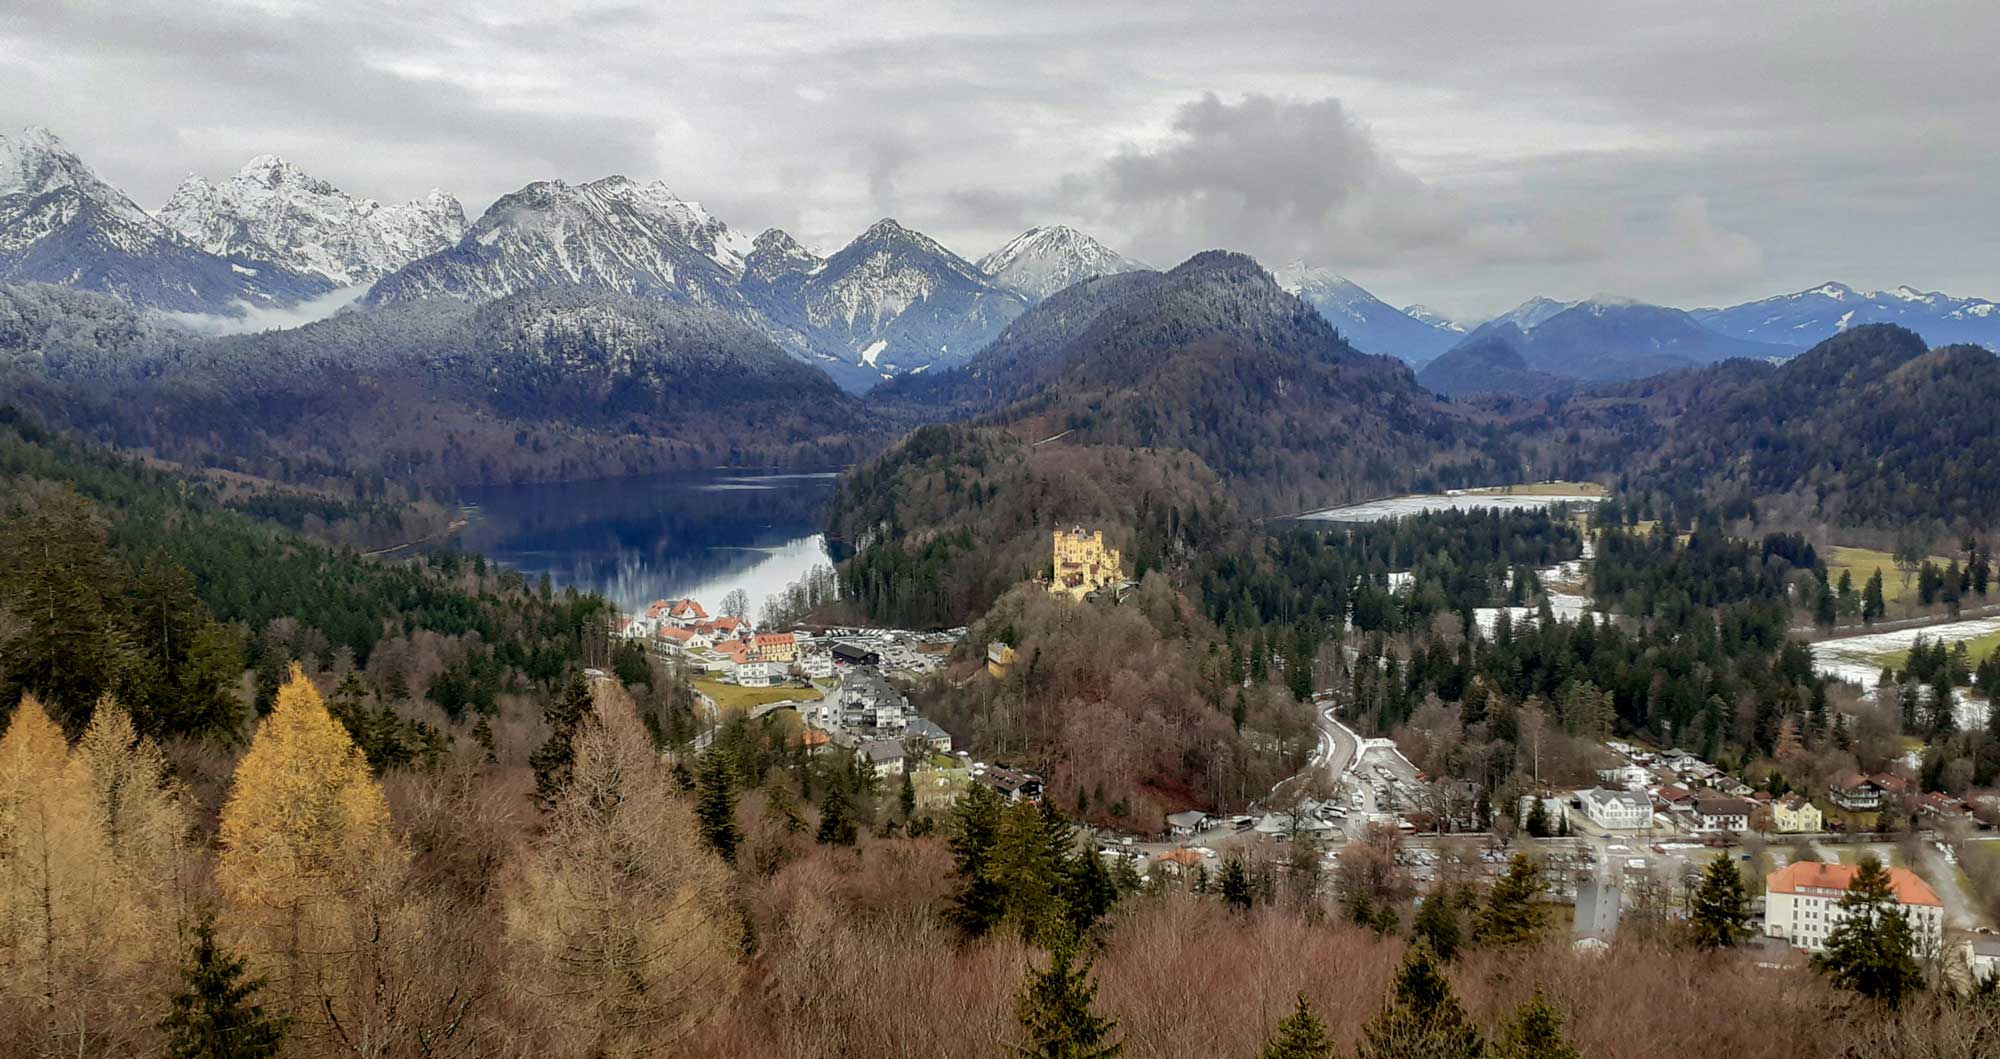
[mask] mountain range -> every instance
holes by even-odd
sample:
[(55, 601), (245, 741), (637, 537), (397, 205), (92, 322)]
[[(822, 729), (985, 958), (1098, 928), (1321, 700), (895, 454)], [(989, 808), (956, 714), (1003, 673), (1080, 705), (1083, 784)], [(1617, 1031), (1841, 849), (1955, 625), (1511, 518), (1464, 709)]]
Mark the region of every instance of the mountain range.
[(1734, 358), (1781, 359), (1796, 354), (1796, 348), (1731, 337), (1706, 328), (1682, 310), (1602, 296), (1565, 306), (1540, 298), (1474, 330), (1453, 348), (1424, 366), (1418, 378), (1433, 391), (1452, 396), (1489, 391), (1537, 397), (1581, 384), (1640, 378)]
[(0, 136), (0, 282), (49, 282), (111, 294), (136, 304), (169, 312), (238, 313), (253, 307), (292, 304), (327, 292), (334, 285), (322, 276), (294, 271), (276, 263), (232, 253), (215, 253), (196, 245), (99, 177), (47, 129), (30, 128), (13, 137)]
[(158, 212), (157, 219), (209, 254), (243, 257), (277, 264), (297, 274), (320, 276), (339, 288), (372, 282), (409, 263), (447, 248), (463, 237), (467, 225), (462, 206), (449, 194), (436, 188), (417, 201), (387, 205), (368, 199), (358, 199), (272, 155), (262, 155), (218, 185), (191, 174)]
[(1709, 328), (1737, 338), (1808, 348), (1854, 327), (1875, 323), (1893, 323), (1921, 334), (1932, 346), (1971, 342), (2000, 352), (2000, 304), (1981, 298), (1960, 298), (1937, 292), (1923, 292), (1904, 285), (1889, 291), (1861, 292), (1835, 281), (1811, 289), (1725, 308), (1694, 309), (1689, 315)]
[[(776, 228), (751, 238), (664, 184), (613, 176), (581, 184), (539, 180), (500, 198), (470, 225), (457, 201), (442, 190), (396, 205), (355, 197), (275, 156), (260, 156), (218, 183), (190, 176), (154, 214), (103, 180), (46, 129), (0, 139), (0, 282), (45, 282), (99, 292), (197, 324), (210, 316), (259, 322), (258, 309), (289, 310), (338, 291), (366, 292), (354, 312), (408, 304), (479, 304), (533, 290), (589, 289), (698, 307), (737, 321), (854, 392), (964, 365), (1027, 310), (1083, 283), (1145, 271), (1146, 267), (1067, 225), (1033, 227), (974, 262), (886, 217), (828, 255)], [(1903, 288), (1866, 294), (1837, 283), (1731, 307), (1686, 311), (1599, 298), (1577, 303), (1538, 298), (1471, 329), (1419, 305), (1398, 309), (1332, 270), (1294, 261), (1275, 270), (1279, 285), (1314, 308), (1358, 352), (1389, 355), (1424, 369), (1424, 382), (1446, 395), (1493, 391), (1538, 395), (1739, 357), (1778, 359), (1857, 325), (1893, 321), (1937, 343), (1967, 342), (2000, 348), (2000, 310), (1994, 302)], [(1046, 331), (1036, 324), (1014, 338), (1016, 354)]]

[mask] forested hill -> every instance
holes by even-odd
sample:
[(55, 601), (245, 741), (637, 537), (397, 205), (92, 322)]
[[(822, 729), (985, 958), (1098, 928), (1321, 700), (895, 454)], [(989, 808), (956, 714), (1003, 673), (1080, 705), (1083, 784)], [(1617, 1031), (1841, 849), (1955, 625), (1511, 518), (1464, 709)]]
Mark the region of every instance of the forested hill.
[(818, 371), (799, 362), (745, 324), (700, 307), (569, 288), (523, 292), (478, 306), (436, 301), (349, 312), (293, 330), (206, 339), (166, 330), (86, 296), (46, 286), (0, 287), (0, 376), (22, 404), (119, 446), (149, 449), (185, 463), (216, 463), (268, 477), (336, 480), (381, 475), (431, 487), (503, 481), (596, 478), (692, 466), (840, 466), (888, 440), (877, 418)]
[[(1004, 425), (1026, 439), (1066, 433), (1063, 443), (1185, 450), (1201, 457), (1251, 513), (1289, 510), (1403, 489), (1508, 477), (1517, 472), (1510, 445), (1419, 386), (1406, 366), (1392, 358), (1359, 354), (1310, 306), (1284, 291), (1253, 259), (1210, 250), (1166, 273), (1123, 275), (1071, 290), (1025, 315), (967, 366), (953, 394), (960, 408), (988, 410), (983, 422)], [(942, 391), (955, 386), (948, 376), (931, 385)]]
[(73, 731), (82, 726), (102, 693), (126, 703), (142, 731), (156, 737), (239, 738), (247, 721), (238, 690), (246, 666), (256, 669), (260, 708), (266, 708), (289, 660), (359, 676), (348, 720), (377, 764), (437, 751), (439, 734), (404, 719), (410, 705), (427, 700), (452, 721), (492, 715), (502, 694), (541, 699), (586, 661), (603, 664), (607, 605), (601, 599), (528, 587), (519, 576), (452, 553), (394, 563), (369, 560), (230, 508), (205, 484), (55, 436), (12, 407), (0, 406), (0, 714), (11, 709), (22, 692), (33, 692)]
[(1952, 346), (1929, 350), (1915, 333), (1892, 325), (1870, 325), (1842, 333), (1777, 368), (1737, 361), (1700, 372), (1647, 380), (1571, 403), (1561, 418), (1601, 471), (1622, 475), (1622, 485), (1654, 488), (1683, 501), (1703, 500), (1737, 507), (1752, 501), (1764, 512), (1841, 524), (1896, 526), (1927, 523), (1939, 528), (1986, 529), (2000, 523), (2000, 359), (1978, 346)]

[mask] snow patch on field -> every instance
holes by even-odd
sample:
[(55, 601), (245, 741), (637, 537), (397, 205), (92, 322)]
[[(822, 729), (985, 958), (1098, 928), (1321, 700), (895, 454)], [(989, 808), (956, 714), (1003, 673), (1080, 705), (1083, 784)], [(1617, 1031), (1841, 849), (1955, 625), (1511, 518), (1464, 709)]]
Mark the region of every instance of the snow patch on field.
[(1437, 511), (1466, 511), (1482, 509), (1513, 510), (1538, 510), (1560, 503), (1595, 505), (1605, 499), (1600, 496), (1577, 494), (1525, 494), (1451, 493), (1401, 496), (1317, 511), (1300, 516), (1300, 519), (1350, 523), (1379, 521)]
[[(2000, 631), (2000, 617), (1967, 620), (1819, 642), (1810, 646), (1815, 669), (1824, 675), (1860, 686), (1872, 696), (1881, 674), (1881, 656), (1908, 650), (1920, 636), (1930, 642), (1943, 641), (1946, 645), (1975, 639)], [(1962, 691), (1954, 694), (1954, 707), (1960, 729), (1985, 728), (1989, 705), (1981, 700), (1969, 698)]]

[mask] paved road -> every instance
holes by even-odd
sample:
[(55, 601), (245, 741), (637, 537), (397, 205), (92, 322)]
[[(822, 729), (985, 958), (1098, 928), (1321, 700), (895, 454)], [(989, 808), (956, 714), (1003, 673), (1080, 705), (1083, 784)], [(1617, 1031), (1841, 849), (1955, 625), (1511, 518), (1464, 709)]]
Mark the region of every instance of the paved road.
[(1305, 770), (1281, 782), (1274, 787), (1268, 801), (1273, 804), (1281, 804), (1293, 787), (1322, 774), (1336, 789), (1353, 768), (1359, 750), (1359, 736), (1334, 717), (1334, 707), (1324, 702), (1315, 702), (1316, 749)]

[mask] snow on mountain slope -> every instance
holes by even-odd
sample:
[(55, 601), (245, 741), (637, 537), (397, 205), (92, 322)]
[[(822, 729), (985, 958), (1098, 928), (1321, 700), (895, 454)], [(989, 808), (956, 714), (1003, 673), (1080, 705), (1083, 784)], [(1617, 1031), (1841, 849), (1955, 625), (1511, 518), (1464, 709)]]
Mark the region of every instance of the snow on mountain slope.
[(1149, 267), (1117, 253), (1090, 236), (1062, 224), (1031, 228), (978, 260), (977, 269), (1035, 303), (1083, 280), (1145, 269)]
[(1932, 346), (1972, 342), (2000, 352), (2000, 305), (1986, 299), (1957, 297), (1939, 292), (1924, 292), (1905, 285), (1886, 291), (1863, 292), (1839, 282), (1830, 282), (1810, 289), (1724, 308), (1693, 309), (1692, 315), (1712, 329), (1739, 338), (1807, 348), (1850, 328), (1871, 323), (1893, 323), (1919, 333)]
[(1580, 303), (1576, 302), (1564, 302), (1536, 295), (1508, 312), (1485, 323), (1510, 323), (1526, 331)]
[(797, 329), (819, 356), (860, 370), (843, 371), (828, 367), (843, 385), (860, 390), (884, 378), (932, 367), (944, 368), (961, 364), (1027, 308), (1027, 301), (939, 243), (886, 218), (822, 261), (778, 231), (760, 237), (745, 274), (744, 289), (758, 309), (777, 325)]
[(1439, 355), (1463, 337), (1460, 332), (1419, 320), (1377, 298), (1362, 287), (1329, 270), (1295, 260), (1272, 271), (1282, 288), (1312, 305), (1329, 322), (1336, 326), (1349, 343), (1363, 352), (1393, 356), (1418, 366)]
[(1461, 323), (1443, 314), (1424, 305), (1414, 303), (1404, 307), (1401, 311), (1411, 318), (1443, 330), (1463, 334), (1469, 329)]
[(12, 137), (0, 136), (0, 280), (48, 282), (116, 295), (135, 305), (183, 313), (236, 314), (248, 307), (287, 305), (324, 293), (331, 285), (324, 279), (241, 257), (214, 254), (192, 244), (99, 177), (49, 130), (33, 126)]
[(744, 303), (736, 285), (743, 270), (745, 242), (697, 203), (679, 199), (662, 182), (638, 183), (620, 175), (578, 185), (557, 181), (535, 182), (496, 201), (454, 246), (407, 265), (379, 281), (365, 299), (374, 305), (439, 296), (481, 302), (535, 287), (575, 286), (686, 301), (740, 312)]
[(277, 264), (296, 272), (317, 274), (340, 286), (371, 282), (403, 266), (455, 244), (465, 234), (466, 222), (461, 206), (451, 195), (435, 188), (421, 200), (389, 205), (353, 197), (276, 156), (263, 154), (218, 185), (190, 175), (157, 214), (159, 219), (196, 245), (214, 254), (235, 255)]

